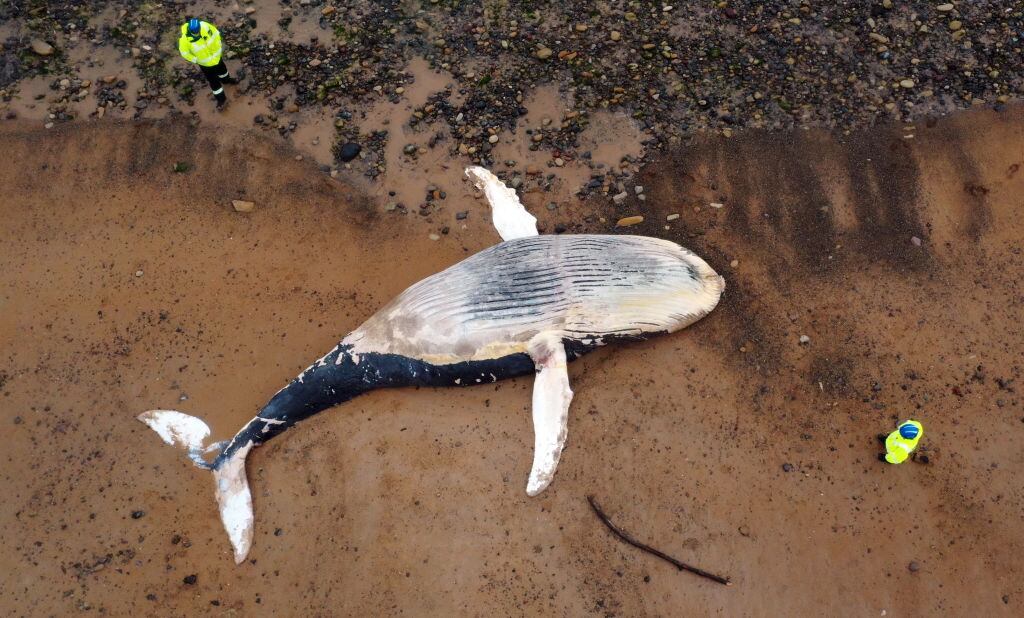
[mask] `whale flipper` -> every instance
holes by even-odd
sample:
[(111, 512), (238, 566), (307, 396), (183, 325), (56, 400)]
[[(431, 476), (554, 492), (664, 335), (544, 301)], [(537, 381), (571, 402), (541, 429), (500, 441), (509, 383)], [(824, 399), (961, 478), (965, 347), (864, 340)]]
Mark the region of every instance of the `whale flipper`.
[(477, 188), (483, 192), (492, 209), (492, 222), (502, 239), (506, 241), (531, 236), (537, 236), (536, 218), (529, 214), (518, 198), (514, 189), (506, 186), (492, 173), (484, 168), (476, 166), (472, 166), (465, 169), (466, 176), (472, 180)]
[(526, 490), (528, 495), (535, 496), (541, 492), (551, 483), (566, 441), (568, 412), (573, 395), (568, 379), (566, 351), (560, 336), (553, 333), (542, 333), (532, 338), (528, 346), (528, 351), (537, 368), (532, 401), (532, 413), (535, 435), (534, 459)]

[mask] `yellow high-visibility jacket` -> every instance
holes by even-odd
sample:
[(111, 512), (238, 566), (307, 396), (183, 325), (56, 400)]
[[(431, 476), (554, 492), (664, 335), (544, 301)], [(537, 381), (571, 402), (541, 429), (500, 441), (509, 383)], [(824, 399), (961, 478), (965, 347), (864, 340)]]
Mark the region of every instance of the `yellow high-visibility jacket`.
[(217, 65), (221, 58), (222, 46), (220, 34), (216, 27), (206, 21), (200, 21), (200, 37), (193, 41), (188, 34), (188, 22), (181, 25), (181, 35), (178, 41), (180, 54), (188, 61), (206, 67)]
[(885, 443), (886, 450), (887, 452), (885, 458), (888, 463), (894, 464), (898, 464), (902, 463), (908, 459), (910, 455), (916, 448), (923, 434), (923, 427), (921, 423), (913, 420), (909, 420), (899, 426), (908, 424), (916, 426), (918, 430), (917, 436), (913, 439), (909, 440), (904, 438), (900, 435), (899, 428), (887, 436)]

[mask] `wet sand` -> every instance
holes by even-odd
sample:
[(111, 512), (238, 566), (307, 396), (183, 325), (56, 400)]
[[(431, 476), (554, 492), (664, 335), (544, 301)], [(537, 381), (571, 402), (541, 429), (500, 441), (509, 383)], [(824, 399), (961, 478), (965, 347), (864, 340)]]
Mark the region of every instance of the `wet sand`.
[[(1021, 532), (1024, 419), (1020, 397), (1022, 207), (1024, 202), (1024, 120), (1020, 106), (837, 137), (810, 131), (702, 139), (648, 164), (621, 206), (604, 197), (550, 211), (531, 193), (524, 199), (549, 230), (650, 234), (675, 240), (702, 254), (729, 282), (722, 304), (709, 317), (679, 334), (599, 351), (571, 365), (573, 401), (567, 449), (552, 487), (533, 500), (523, 492), (531, 460), (530, 379), (465, 389), (379, 391), (322, 414), (255, 451), (248, 460), (258, 528), (250, 561), (235, 567), (217, 516), (210, 478), (133, 418), (144, 409), (174, 408), (205, 417), (218, 437), (229, 437), (281, 386), (404, 287), (496, 241), (483, 205), (464, 184), (451, 189), (445, 208), (426, 217), (401, 216), (376, 198), (328, 176), (277, 139), (232, 128), (196, 133), (184, 120), (70, 123), (46, 131), (18, 122), (0, 126), (7, 153), (0, 165), (0, 257), (0, 428), (5, 445), (0, 512), (0, 606), (7, 615), (41, 616), (99, 612), (111, 615), (825, 615), (1018, 614), (1024, 597)], [(672, 555), (733, 578), (728, 588), (685, 574), (614, 539), (589, 510), (592, 493), (619, 525)], [(924, 422), (927, 464), (881, 465), (874, 436), (912, 415)], [(644, 215), (638, 227), (615, 229), (618, 216)], [(253, 213), (234, 213), (231, 199), (254, 200)], [(426, 233), (452, 227), (435, 242)]]

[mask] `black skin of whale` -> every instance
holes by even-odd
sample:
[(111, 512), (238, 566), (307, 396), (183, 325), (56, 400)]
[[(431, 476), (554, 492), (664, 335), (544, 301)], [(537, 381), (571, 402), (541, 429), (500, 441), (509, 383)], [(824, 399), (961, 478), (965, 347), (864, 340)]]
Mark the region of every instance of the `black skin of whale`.
[[(536, 373), (535, 363), (527, 353), (517, 353), (498, 358), (437, 365), (395, 354), (359, 353), (359, 364), (353, 362), (350, 344), (338, 347), (302, 375), (302, 382), (297, 378), (273, 397), (253, 420), (248, 423), (227, 445), (211, 465), (215, 469), (250, 441), (257, 447), (293, 425), (318, 413), (376, 389), (415, 386), (433, 387), (470, 386)], [(583, 344), (580, 340), (567, 338), (562, 340), (566, 348), (567, 360), (571, 361), (600, 346), (596, 344)], [(643, 336), (603, 335), (603, 342), (644, 340), (657, 333), (648, 333)]]

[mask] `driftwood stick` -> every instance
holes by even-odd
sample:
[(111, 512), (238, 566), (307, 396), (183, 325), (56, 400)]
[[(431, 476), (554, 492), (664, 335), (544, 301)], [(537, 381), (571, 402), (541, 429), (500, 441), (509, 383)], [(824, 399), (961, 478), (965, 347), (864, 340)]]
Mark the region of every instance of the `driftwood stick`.
[(680, 570), (685, 570), (727, 586), (731, 585), (729, 579), (708, 572), (680, 561), (656, 549), (634, 539), (630, 535), (613, 524), (609, 517), (602, 511), (592, 496), (587, 496), (587, 500), (595, 513), (601, 520), (614, 534), (627, 543), (644, 551), (652, 554), (672, 564)]

